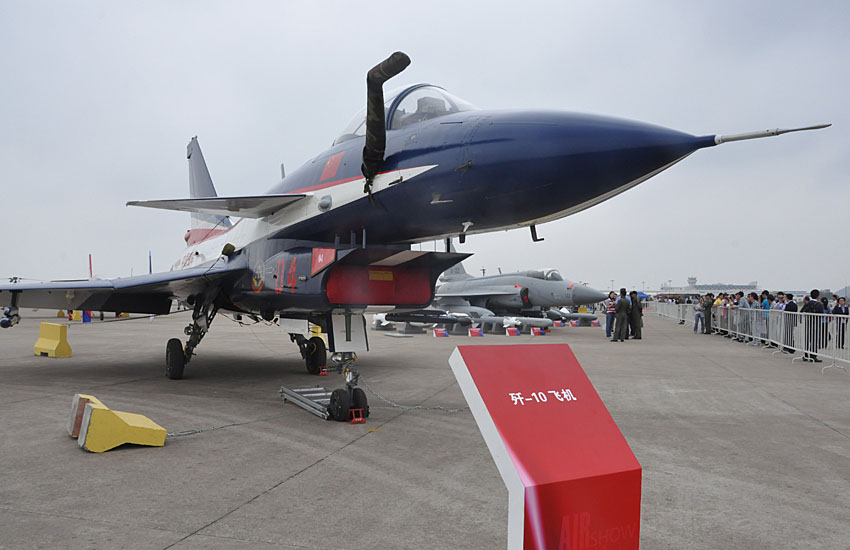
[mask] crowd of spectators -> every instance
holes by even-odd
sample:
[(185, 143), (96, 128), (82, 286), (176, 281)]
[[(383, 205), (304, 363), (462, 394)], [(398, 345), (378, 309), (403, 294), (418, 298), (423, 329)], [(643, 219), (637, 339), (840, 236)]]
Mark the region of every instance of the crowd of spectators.
[[(810, 293), (798, 301), (793, 294), (780, 291), (774, 294), (767, 290), (763, 290), (760, 295), (755, 292), (720, 293), (716, 296), (710, 292), (703, 296), (691, 296), (675, 299), (661, 299), (665, 301), (692, 305), (694, 312), (694, 321), (693, 332), (708, 335), (715, 334), (737, 339), (742, 342), (751, 342), (771, 347), (779, 347), (767, 338), (768, 323), (759, 321), (762, 332), (750, 330), (748, 323), (752, 323), (755, 318), (745, 315), (739, 317), (739, 325), (733, 335), (723, 327), (712, 327), (712, 320), (718, 318), (716, 308), (771, 310), (777, 310), (794, 313), (830, 314), (840, 316), (837, 321), (836, 347), (844, 348), (848, 318), (850, 314), (846, 299), (833, 294), (831, 299), (820, 295), (819, 289), (813, 289)], [(805, 341), (804, 361), (821, 362), (816, 353), (819, 348), (825, 347), (832, 334), (828, 329), (828, 319), (821, 320), (805, 318)], [(786, 324), (782, 337), (782, 352), (793, 353), (793, 330), (797, 323), (797, 319), (792, 319)], [(680, 320), (680, 324), (684, 324), (685, 320)], [(766, 312), (763, 319), (767, 319)], [(752, 333), (757, 335), (746, 336)]]

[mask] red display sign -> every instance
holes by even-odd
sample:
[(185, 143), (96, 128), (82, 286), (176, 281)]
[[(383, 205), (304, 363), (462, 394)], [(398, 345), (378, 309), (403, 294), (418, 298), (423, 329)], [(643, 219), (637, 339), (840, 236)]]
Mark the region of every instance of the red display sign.
[(509, 492), (508, 547), (532, 549), (637, 549), (639, 541), (641, 482), (641, 467), (568, 345), (458, 346), (450, 360), (450, 364)]

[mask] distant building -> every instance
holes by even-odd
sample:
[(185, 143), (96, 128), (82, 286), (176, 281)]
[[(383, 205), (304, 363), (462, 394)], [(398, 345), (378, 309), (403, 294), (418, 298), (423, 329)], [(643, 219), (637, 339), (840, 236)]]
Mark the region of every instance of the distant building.
[[(667, 296), (687, 296), (704, 295), (710, 292), (716, 295), (720, 293), (736, 293), (740, 290), (746, 294), (750, 292), (760, 293), (763, 289), (758, 286), (758, 281), (754, 281), (744, 284), (730, 284), (724, 283), (702, 284), (697, 284), (697, 278), (693, 276), (687, 278), (687, 286), (673, 286), (669, 280), (667, 283), (661, 283), (660, 290), (656, 293)], [(811, 289), (803, 290), (787, 290), (783, 288), (770, 288), (769, 291), (774, 294), (780, 291), (793, 294), (797, 300), (801, 300), (803, 297), (808, 295)], [(831, 299), (833, 292), (827, 287), (811, 287), (814, 288), (819, 288), (822, 297), (826, 297)], [(850, 298), (847, 293), (843, 294), (838, 294)], [(846, 287), (845, 291), (850, 291), (850, 287)]]
[(729, 293), (734, 293), (740, 291), (747, 293), (752, 292), (760, 292), (757, 281), (752, 281), (745, 284), (730, 284), (724, 283), (702, 284), (697, 284), (697, 278), (692, 276), (687, 279), (687, 286), (673, 286), (669, 283), (662, 283), (658, 293), (668, 296), (680, 296), (703, 295), (712, 292), (717, 295), (722, 292)]

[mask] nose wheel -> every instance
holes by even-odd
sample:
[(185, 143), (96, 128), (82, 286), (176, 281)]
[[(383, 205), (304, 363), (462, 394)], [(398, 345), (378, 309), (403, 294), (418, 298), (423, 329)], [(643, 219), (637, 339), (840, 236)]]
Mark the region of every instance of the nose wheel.
[(365, 418), (369, 417), (369, 409), (367, 397), (365, 391), (361, 388), (357, 387), (352, 389), (352, 394), (351, 409), (361, 409), (361, 416)]
[(328, 409), (330, 415), (334, 420), (341, 421), (347, 420), (350, 407), (350, 402), (349, 393), (347, 388), (337, 389), (332, 392)]

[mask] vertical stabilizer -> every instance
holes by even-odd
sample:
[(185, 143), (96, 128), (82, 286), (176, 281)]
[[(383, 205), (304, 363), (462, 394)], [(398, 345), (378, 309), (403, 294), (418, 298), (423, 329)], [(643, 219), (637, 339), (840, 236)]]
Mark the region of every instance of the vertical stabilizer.
[[(187, 147), (187, 156), (189, 167), (190, 198), (209, 198), (218, 196), (215, 189), (198, 142), (197, 137), (193, 137)], [(191, 230), (201, 229), (206, 230), (223, 230), (231, 226), (230, 220), (224, 216), (205, 214), (191, 213)], [(199, 239), (192, 240), (203, 240), (210, 232), (205, 230), (205, 235), (198, 235)]]
[[(439, 280), (443, 282), (463, 280), (474, 278), (466, 272), (462, 262), (459, 262), (441, 274)], [(449, 251), (453, 253), (457, 251), (452, 243)]]

